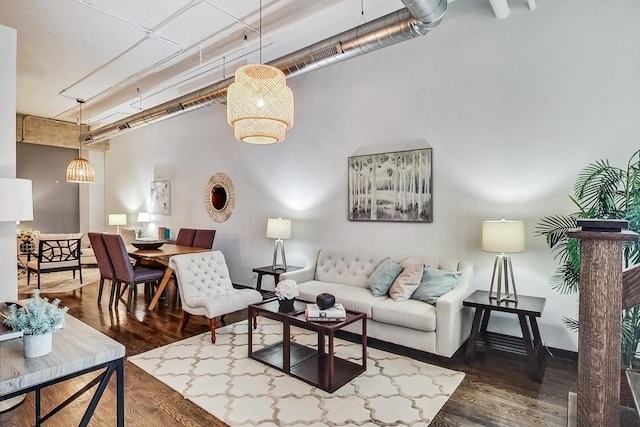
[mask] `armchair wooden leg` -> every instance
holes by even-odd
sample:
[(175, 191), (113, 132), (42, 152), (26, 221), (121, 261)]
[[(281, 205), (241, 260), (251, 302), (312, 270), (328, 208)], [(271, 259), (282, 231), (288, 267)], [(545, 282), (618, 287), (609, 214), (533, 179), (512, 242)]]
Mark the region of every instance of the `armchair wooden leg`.
[(182, 322), (180, 328), (181, 333), (182, 331), (183, 333), (186, 328), (190, 317), (190, 314), (185, 311), (183, 311), (183, 315)]
[(215, 344), (216, 340), (215, 331), (215, 317), (210, 319), (209, 320), (209, 324), (211, 332), (211, 342)]

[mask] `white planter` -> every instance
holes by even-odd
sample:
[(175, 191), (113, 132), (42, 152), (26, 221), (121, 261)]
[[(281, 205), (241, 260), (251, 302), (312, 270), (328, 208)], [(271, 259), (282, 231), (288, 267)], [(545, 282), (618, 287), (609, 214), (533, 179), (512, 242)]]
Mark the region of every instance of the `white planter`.
[(34, 358), (42, 356), (47, 354), (51, 352), (52, 348), (52, 333), (50, 332), (46, 334), (36, 335), (23, 335), (24, 355), (25, 358)]

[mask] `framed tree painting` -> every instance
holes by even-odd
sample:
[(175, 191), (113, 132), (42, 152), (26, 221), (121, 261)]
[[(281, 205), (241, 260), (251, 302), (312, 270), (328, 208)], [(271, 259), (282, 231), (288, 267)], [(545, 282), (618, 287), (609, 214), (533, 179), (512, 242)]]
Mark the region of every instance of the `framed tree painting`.
[(150, 212), (151, 214), (168, 215), (170, 214), (171, 201), (170, 186), (170, 180), (158, 181), (151, 182)]
[(424, 222), (429, 223), (433, 221), (432, 164), (432, 148), (421, 149), (348, 157), (348, 219), (352, 221)]

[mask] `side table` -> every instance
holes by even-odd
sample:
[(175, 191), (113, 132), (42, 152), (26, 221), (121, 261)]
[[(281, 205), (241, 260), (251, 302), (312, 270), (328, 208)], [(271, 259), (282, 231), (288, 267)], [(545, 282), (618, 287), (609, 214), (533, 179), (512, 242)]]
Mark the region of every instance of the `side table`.
[(280, 274), (287, 272), (295, 271), (303, 268), (301, 267), (293, 266), (289, 266), (285, 269), (276, 267), (275, 269), (271, 265), (269, 266), (253, 268), (253, 272), (257, 273), (257, 277), (256, 290), (261, 291), (262, 281), (262, 277), (265, 275), (273, 276), (276, 284), (279, 280)]
[[(498, 302), (494, 299), (489, 299), (489, 292), (477, 290), (462, 302), (464, 306), (475, 308), (475, 314), (473, 319), (472, 328), (466, 349), (466, 359), (468, 364), (472, 361), (476, 351), (481, 350), (487, 351), (493, 350), (526, 356), (529, 363), (531, 378), (541, 383), (546, 363), (546, 350), (542, 342), (536, 318), (541, 316), (546, 302), (545, 298), (518, 295), (518, 303), (506, 301)], [(487, 331), (488, 322), (492, 311), (498, 311), (517, 315), (522, 333), (522, 338)]]

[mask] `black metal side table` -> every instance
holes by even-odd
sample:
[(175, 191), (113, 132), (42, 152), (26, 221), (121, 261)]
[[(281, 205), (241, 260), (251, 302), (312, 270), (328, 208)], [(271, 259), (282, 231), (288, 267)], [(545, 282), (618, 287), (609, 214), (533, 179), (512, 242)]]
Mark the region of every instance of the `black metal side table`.
[(265, 275), (273, 276), (276, 284), (279, 280), (280, 275), (286, 272), (288, 272), (302, 269), (302, 267), (292, 266), (287, 266), (287, 268), (274, 268), (270, 265), (271, 266), (259, 267), (253, 268), (253, 272), (257, 273), (257, 277), (256, 290), (261, 291), (262, 281), (262, 277)]
[[(464, 306), (476, 308), (473, 320), (472, 328), (466, 349), (466, 359), (468, 364), (472, 361), (477, 351), (502, 351), (527, 357), (529, 363), (531, 378), (538, 382), (542, 382), (546, 361), (546, 350), (542, 342), (536, 318), (541, 316), (546, 302), (545, 298), (518, 295), (518, 303), (505, 301), (499, 302), (489, 298), (489, 292), (477, 290), (462, 302)], [(517, 314), (522, 334), (522, 338), (487, 331), (488, 322), (492, 311), (496, 311)]]

